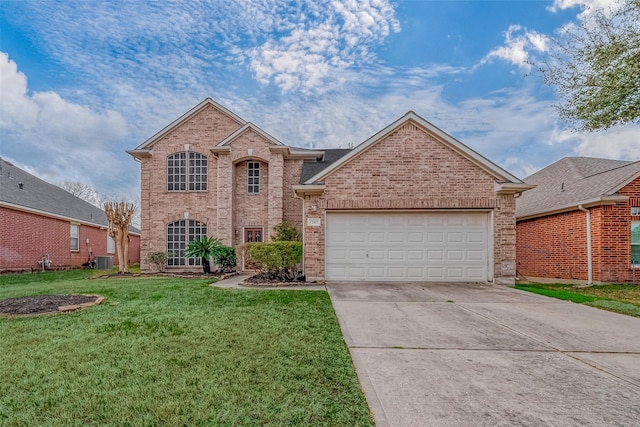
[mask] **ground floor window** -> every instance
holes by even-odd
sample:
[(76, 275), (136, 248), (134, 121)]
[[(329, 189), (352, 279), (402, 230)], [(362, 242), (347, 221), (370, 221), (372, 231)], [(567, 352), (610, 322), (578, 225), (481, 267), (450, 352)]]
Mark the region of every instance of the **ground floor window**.
[(207, 228), (206, 224), (193, 220), (182, 220), (171, 223), (167, 225), (167, 240), (168, 266), (197, 266), (202, 264), (200, 258), (190, 258), (186, 259), (184, 256), (185, 249), (188, 242), (196, 238), (207, 236)]
[(77, 224), (71, 224), (70, 227), (70, 250), (75, 252), (79, 251), (79, 230), (80, 226)]
[(631, 223), (631, 251), (632, 265), (640, 267), (640, 221), (635, 221)]

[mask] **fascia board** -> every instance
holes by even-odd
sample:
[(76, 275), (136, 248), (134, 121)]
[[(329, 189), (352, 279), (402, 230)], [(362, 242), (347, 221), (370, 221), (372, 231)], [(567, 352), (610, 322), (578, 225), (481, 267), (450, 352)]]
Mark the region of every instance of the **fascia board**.
[(623, 181), (611, 189), (606, 193), (610, 194), (614, 194), (636, 179), (640, 177), (640, 171), (633, 174), (627, 179)]
[(223, 146), (230, 145), (232, 141), (248, 131), (251, 130), (255, 132), (261, 136), (274, 145), (280, 146), (284, 146), (284, 144), (260, 128), (252, 123), (248, 122), (240, 128), (224, 139), (224, 140), (217, 144), (217, 147), (221, 147)]
[(326, 186), (322, 184), (304, 185), (293, 185), (293, 189), (296, 195), (303, 197), (306, 195), (321, 195), (324, 193)]
[(613, 196), (603, 196), (591, 199), (580, 201), (554, 208), (550, 210), (542, 211), (516, 217), (517, 221), (547, 216), (577, 210), (579, 205), (586, 208), (603, 205), (610, 205), (627, 201), (629, 196), (619, 195), (615, 195)]
[(524, 183), (522, 181), (482, 156), (453, 137), (411, 111), (406, 114), (360, 144), (348, 154), (339, 160), (306, 181), (305, 184), (321, 181), (334, 171), (338, 169), (365, 151), (370, 147), (390, 134), (406, 123), (411, 121), (429, 133), (433, 134), (443, 141), (453, 149), (498, 179), (515, 183)]
[(229, 117), (240, 125), (243, 125), (247, 122), (226, 108), (209, 98), (205, 98), (204, 100), (155, 134), (133, 150), (132, 151), (144, 149), (154, 144), (158, 140), (162, 138), (179, 126), (185, 121), (197, 113), (206, 106), (210, 105)]

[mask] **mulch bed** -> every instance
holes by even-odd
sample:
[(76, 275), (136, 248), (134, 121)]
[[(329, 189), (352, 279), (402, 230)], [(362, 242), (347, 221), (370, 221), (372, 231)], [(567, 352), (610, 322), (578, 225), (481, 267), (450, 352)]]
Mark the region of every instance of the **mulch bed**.
[(99, 304), (104, 298), (97, 295), (82, 295), (71, 294), (67, 295), (42, 295), (14, 298), (6, 299), (0, 301), (0, 315), (19, 316), (24, 316), (71, 311), (90, 306)]
[(283, 281), (280, 277), (267, 274), (268, 273), (259, 273), (244, 280), (239, 284), (242, 286), (267, 287), (295, 286), (306, 286), (318, 285), (321, 283), (315, 282), (308, 282), (304, 280), (287, 281)]

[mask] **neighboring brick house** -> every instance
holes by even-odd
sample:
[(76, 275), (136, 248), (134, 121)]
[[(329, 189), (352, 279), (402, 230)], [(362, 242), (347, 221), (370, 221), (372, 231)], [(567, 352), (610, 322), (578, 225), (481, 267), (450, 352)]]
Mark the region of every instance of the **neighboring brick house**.
[[(303, 231), (304, 249), (303, 269), (308, 280), (423, 281), (489, 281), (513, 285), (515, 276), (515, 194), (532, 188), (412, 112), (408, 113), (353, 149), (306, 149), (286, 145), (208, 98), (130, 152), (141, 164), (141, 197), (142, 259), (148, 252), (169, 251), (174, 255), (169, 261), (169, 268), (182, 269), (194, 268), (199, 260), (183, 258), (185, 243), (195, 237), (206, 235), (218, 237), (229, 246), (245, 242), (269, 240), (274, 226), (286, 219)], [(143, 269), (151, 268), (143, 262)]]
[(566, 157), (525, 179), (527, 183), (538, 186), (517, 199), (517, 266), (518, 274), (532, 280), (549, 279), (579, 280), (589, 282), (629, 282), (640, 279), (640, 162), (635, 162), (582, 157)]
[[(107, 236), (108, 222), (104, 211), (60, 188), (36, 177), (0, 158), (0, 272), (41, 270), (43, 258), (50, 260), (50, 269), (81, 267), (90, 257), (103, 256), (113, 257), (113, 263), (117, 264), (114, 241)], [(140, 231), (132, 227), (130, 234), (129, 263), (136, 263), (140, 262)]]

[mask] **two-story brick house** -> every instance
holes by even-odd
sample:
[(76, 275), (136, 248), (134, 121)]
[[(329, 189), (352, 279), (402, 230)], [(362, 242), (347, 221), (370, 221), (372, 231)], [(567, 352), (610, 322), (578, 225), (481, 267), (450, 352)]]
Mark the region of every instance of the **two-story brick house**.
[(205, 100), (130, 152), (141, 163), (141, 198), (142, 258), (152, 251), (170, 251), (173, 255), (169, 261), (169, 268), (192, 268), (199, 260), (183, 258), (184, 247), (190, 239), (204, 235), (216, 236), (228, 245), (269, 240), (274, 226), (285, 220), (302, 229), (304, 244), (303, 270), (308, 280), (423, 281), (492, 281), (511, 285), (515, 277), (515, 195), (532, 188), (411, 111), (353, 149), (313, 150), (288, 146), (210, 99)]

